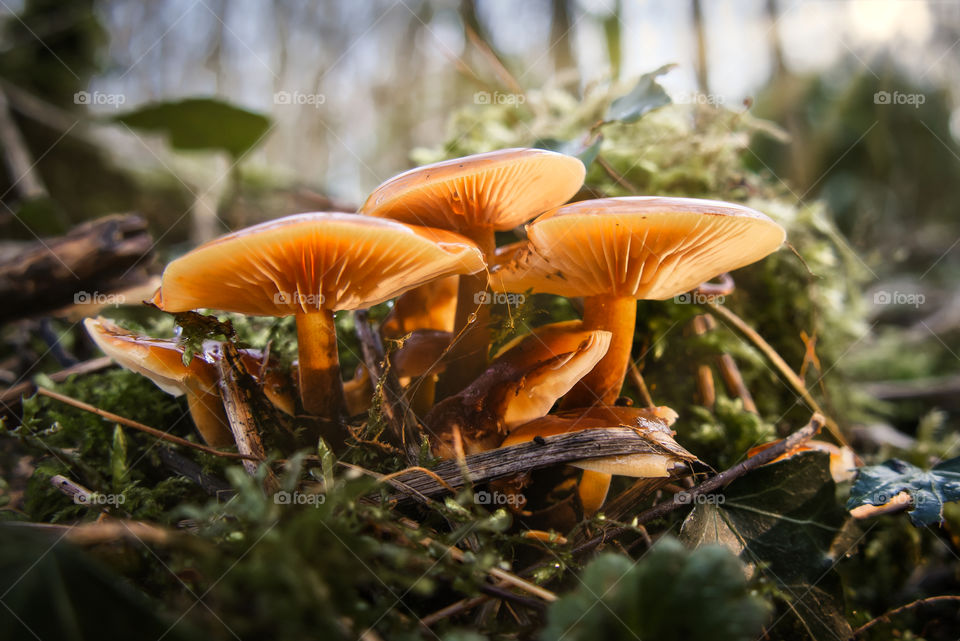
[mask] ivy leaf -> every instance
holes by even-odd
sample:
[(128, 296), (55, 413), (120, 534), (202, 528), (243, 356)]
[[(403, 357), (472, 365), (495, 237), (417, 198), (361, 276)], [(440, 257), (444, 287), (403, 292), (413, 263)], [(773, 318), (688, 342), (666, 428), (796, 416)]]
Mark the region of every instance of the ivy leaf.
[(118, 115), (115, 120), (131, 128), (157, 132), (165, 134), (173, 148), (181, 150), (218, 150), (228, 152), (235, 160), (257, 145), (269, 130), (271, 122), (266, 116), (239, 108), (222, 101), (208, 98), (191, 98), (180, 101), (149, 104), (134, 111)]
[[(715, 502), (696, 505), (683, 523), (680, 538), (690, 545), (721, 544), (733, 551), (755, 572), (760, 572), (776, 585), (793, 617), (785, 617), (771, 632), (778, 638), (793, 638), (801, 634), (818, 639), (851, 638), (852, 631), (844, 616), (843, 596), (839, 576), (832, 568), (831, 545), (838, 533), (845, 516), (835, 499), (835, 485), (829, 472), (829, 456), (821, 452), (806, 452), (758, 469), (733, 482)], [(794, 630), (785, 629), (788, 622), (793, 624)]]
[(671, 99), (661, 85), (657, 82), (657, 78), (673, 69), (675, 65), (669, 64), (641, 76), (637, 83), (631, 91), (613, 101), (607, 111), (605, 120), (631, 123), (636, 121), (649, 112), (672, 103)]
[(690, 551), (675, 539), (664, 537), (638, 562), (618, 554), (601, 554), (585, 568), (577, 588), (550, 605), (547, 625), (541, 639), (632, 641), (639, 638), (648, 641), (683, 639), (691, 641), (735, 641), (759, 638), (769, 613), (766, 602), (750, 593), (742, 566), (729, 551), (720, 546), (708, 546)]
[(599, 153), (603, 140), (603, 136), (598, 136), (591, 144), (587, 145), (583, 142), (578, 140), (566, 141), (550, 138), (540, 139), (533, 143), (533, 147), (553, 151), (578, 158), (588, 170)]
[(904, 490), (910, 495), (913, 507), (909, 513), (911, 521), (917, 527), (941, 523), (943, 519), (943, 506), (945, 502), (960, 501), (960, 456), (942, 462), (927, 471), (899, 459), (892, 459), (879, 465), (860, 468), (852, 488), (847, 505), (848, 510), (863, 505), (882, 505)]

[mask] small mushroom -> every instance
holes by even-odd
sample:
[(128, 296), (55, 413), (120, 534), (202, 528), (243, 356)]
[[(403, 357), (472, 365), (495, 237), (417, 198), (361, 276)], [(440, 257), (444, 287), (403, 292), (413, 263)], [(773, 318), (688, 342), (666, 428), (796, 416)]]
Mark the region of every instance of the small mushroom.
[(304, 408), (314, 415), (337, 418), (342, 414), (344, 402), (333, 312), (365, 308), (394, 297), (407, 290), (437, 278), (482, 271), (485, 266), (481, 253), (470, 240), (448, 231), (411, 226), (394, 221), (341, 213), (310, 213), (286, 217), (241, 230), (205, 244), (168, 264), (163, 274), (162, 285), (153, 302), (161, 309), (172, 312), (208, 308), (254, 315), (297, 316), (300, 394)]
[(546, 414), (560, 397), (564, 394), (604, 356), (610, 341), (610, 332), (584, 330), (579, 322), (564, 323), (561, 330), (550, 325), (533, 331), (497, 357), (486, 371), (463, 391), (438, 403), (426, 416), (425, 423), (431, 438), (433, 451), (438, 456), (449, 458), (455, 457), (454, 434), (458, 431), (462, 439), (464, 452), (468, 454), (496, 448), (511, 428)]
[(584, 297), (584, 328), (612, 331), (612, 345), (603, 360), (564, 399), (563, 406), (569, 408), (612, 404), (618, 395), (623, 382), (633, 342), (637, 299), (663, 300), (691, 290), (719, 274), (755, 262), (778, 248), (784, 240), (784, 229), (764, 215), (738, 204), (683, 198), (631, 197), (580, 201), (543, 214), (526, 226), (528, 243), (510, 246), (492, 261), (491, 286), (496, 291), (522, 292), (529, 291)]
[(677, 443), (669, 427), (677, 417), (671, 408), (661, 407), (647, 409), (617, 406), (596, 406), (585, 409), (570, 410), (546, 416), (524, 424), (512, 430), (500, 447), (588, 429), (604, 429), (614, 427), (631, 427), (650, 443), (649, 452), (587, 459), (571, 462), (570, 465), (584, 470), (578, 486), (578, 492), (585, 515), (589, 516), (597, 512), (605, 501), (612, 475), (619, 475), (643, 478), (667, 478), (674, 468), (696, 461), (696, 457)]
[(84, 319), (84, 325), (91, 337), (101, 350), (123, 367), (147, 377), (162, 390), (174, 396), (186, 395), (191, 416), (203, 439), (212, 447), (225, 447), (234, 443), (219, 394), (217, 368), (211, 357), (205, 354), (196, 354), (188, 366), (183, 363), (184, 348), (177, 341), (151, 338), (132, 333), (101, 317)]
[[(505, 149), (441, 162), (412, 169), (383, 183), (368, 198), (360, 211), (364, 214), (455, 231), (475, 241), (488, 259), (495, 251), (495, 232), (509, 230), (529, 220), (538, 214), (567, 201), (581, 188), (585, 174), (584, 164), (576, 158), (540, 149)], [(487, 287), (487, 273), (477, 273), (472, 276), (462, 275), (459, 282), (454, 333), (458, 335), (469, 326), (451, 350), (450, 359), (458, 364), (445, 377), (442, 393), (446, 395), (461, 390), (485, 369), (487, 361), (489, 306), (480, 304)]]

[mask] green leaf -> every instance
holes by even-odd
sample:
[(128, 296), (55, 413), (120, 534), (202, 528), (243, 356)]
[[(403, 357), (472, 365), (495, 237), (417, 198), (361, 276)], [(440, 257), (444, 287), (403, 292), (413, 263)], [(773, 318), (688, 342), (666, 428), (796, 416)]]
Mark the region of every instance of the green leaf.
[(552, 138), (546, 138), (535, 141), (532, 146), (538, 148), (553, 151), (575, 157), (581, 160), (581, 161), (588, 170), (599, 153), (603, 140), (602, 136), (598, 136), (590, 145), (585, 145), (584, 142), (577, 140), (569, 141), (565, 141)]
[(258, 144), (270, 129), (271, 121), (266, 116), (239, 108), (219, 100), (207, 98), (191, 98), (176, 102), (166, 102), (149, 104), (134, 111), (118, 115), (115, 120), (134, 129), (164, 133), (173, 148), (186, 151), (207, 150), (222, 150), (238, 158)]
[(661, 85), (656, 81), (658, 77), (670, 71), (675, 65), (667, 64), (654, 71), (641, 76), (634, 88), (628, 93), (614, 100), (606, 112), (605, 120), (631, 123), (636, 121), (649, 112), (672, 103), (671, 99)]
[(549, 606), (547, 626), (540, 638), (573, 641), (603, 639), (608, 641), (659, 640), (718, 641), (753, 640), (760, 636), (769, 611), (766, 603), (750, 593), (742, 566), (728, 550), (720, 546), (708, 546), (690, 551), (675, 539), (664, 537), (638, 562), (617, 554), (601, 554), (585, 568), (577, 588)]
[(119, 424), (115, 426), (111, 451), (111, 472), (114, 490), (120, 492), (129, 481), (129, 470), (127, 464), (127, 440), (122, 428)]
[[(731, 483), (720, 500), (696, 505), (683, 523), (680, 539), (691, 545), (721, 544), (733, 551), (755, 572), (759, 571), (777, 586), (793, 616), (785, 619), (773, 630), (774, 638), (791, 638), (790, 635), (805, 634), (815, 639), (850, 638), (853, 632), (844, 617), (842, 590), (830, 553), (831, 545), (839, 531), (845, 516), (835, 499), (835, 485), (829, 472), (829, 456), (821, 452), (808, 452), (762, 467)], [(794, 624), (794, 630), (786, 631), (787, 622)]]
[(904, 490), (910, 495), (913, 506), (909, 513), (911, 521), (917, 527), (941, 523), (943, 519), (943, 506), (945, 502), (960, 501), (960, 456), (942, 462), (927, 471), (899, 459), (891, 459), (880, 465), (859, 468), (846, 508), (851, 509), (861, 505), (882, 505)]

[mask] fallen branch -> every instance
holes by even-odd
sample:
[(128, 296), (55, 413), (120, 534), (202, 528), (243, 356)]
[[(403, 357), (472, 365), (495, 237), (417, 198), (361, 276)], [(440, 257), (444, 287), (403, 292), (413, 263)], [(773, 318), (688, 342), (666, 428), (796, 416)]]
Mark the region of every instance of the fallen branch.
[(113, 422), (127, 426), (155, 437), (175, 444), (201, 451), (210, 454), (227, 458), (240, 459), (261, 460), (263, 458), (241, 453), (225, 452), (193, 442), (186, 439), (169, 434), (160, 430), (110, 412), (101, 409), (68, 396), (53, 391), (46, 388), (41, 387), (36, 390), (38, 394), (49, 397), (81, 410), (95, 414)]
[[(468, 456), (462, 461), (446, 460), (434, 467), (433, 472), (449, 486), (457, 489), (464, 486), (466, 475), (472, 483), (481, 483), (518, 474), (553, 465), (592, 458), (651, 452), (651, 442), (633, 429), (626, 426), (599, 430), (594, 429), (547, 437), (538, 442), (533, 441), (487, 451)], [(393, 479), (426, 496), (431, 496), (447, 491), (446, 487), (432, 477), (416, 472), (408, 472)]]

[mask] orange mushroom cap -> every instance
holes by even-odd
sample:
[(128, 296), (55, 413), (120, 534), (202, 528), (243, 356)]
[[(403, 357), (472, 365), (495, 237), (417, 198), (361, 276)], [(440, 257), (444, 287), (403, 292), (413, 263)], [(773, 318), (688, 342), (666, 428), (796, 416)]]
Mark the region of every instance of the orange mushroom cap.
[(567, 201), (581, 188), (585, 174), (585, 167), (579, 159), (547, 150), (516, 148), (488, 152), (445, 161), (412, 169), (386, 181), (371, 194), (361, 209), (364, 214), (454, 230), (466, 230), (478, 228), (512, 229), (540, 213)]
[(786, 237), (783, 228), (763, 214), (741, 205), (698, 199), (649, 197), (626, 197), (583, 201), (563, 206), (542, 215), (527, 225), (528, 244), (510, 245), (499, 253), (491, 273), (491, 287), (500, 291), (531, 291), (570, 296), (610, 295), (640, 299), (665, 299), (690, 290), (721, 273), (755, 262), (778, 248)]
[(326, 309), (333, 311), (370, 307), (433, 279), (456, 274), (470, 274), (484, 269), (485, 265), (479, 249), (471, 241), (455, 233), (344, 213), (312, 213), (290, 216), (250, 227), (207, 243), (170, 263), (164, 270), (161, 287), (153, 301), (160, 309), (173, 312), (209, 308), (255, 315), (284, 316)]

